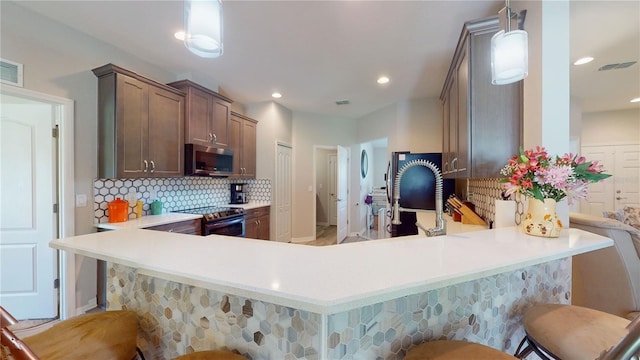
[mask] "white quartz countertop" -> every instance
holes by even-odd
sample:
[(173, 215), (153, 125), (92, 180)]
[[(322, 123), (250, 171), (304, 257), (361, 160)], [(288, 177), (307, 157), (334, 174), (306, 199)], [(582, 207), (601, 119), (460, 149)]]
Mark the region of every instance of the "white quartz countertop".
[(149, 215), (134, 219), (130, 219), (124, 222), (110, 223), (97, 223), (93, 225), (100, 229), (112, 230), (135, 229), (147, 228), (149, 227), (177, 222), (202, 218), (202, 215), (177, 213), (164, 213), (157, 215)]
[[(197, 219), (202, 217), (202, 215), (167, 212), (159, 215), (148, 215), (135, 219), (129, 219), (128, 221), (115, 223), (95, 223), (94, 226), (100, 229), (111, 230), (118, 230), (136, 228), (138, 229), (178, 222), (188, 220)], [(268, 206), (271, 204), (267, 202), (252, 202), (245, 204), (236, 204), (228, 205), (230, 204), (219, 205), (222, 207), (230, 206), (231, 207), (240, 207), (246, 210)]]
[(404, 296), (481, 278), (614, 245), (610, 239), (576, 229), (564, 229), (561, 238), (549, 239), (524, 235), (519, 228), (510, 227), (427, 238), (419, 235), (319, 247), (214, 235), (196, 236), (139, 229), (128, 229), (89, 234), (51, 241), (51, 247), (94, 258), (137, 268), (139, 273), (322, 314), (331, 314)]

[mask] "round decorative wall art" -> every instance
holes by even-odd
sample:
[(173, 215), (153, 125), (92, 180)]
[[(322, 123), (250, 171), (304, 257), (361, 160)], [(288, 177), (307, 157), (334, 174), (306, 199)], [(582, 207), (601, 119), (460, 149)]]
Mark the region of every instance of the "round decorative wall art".
[(361, 153), (361, 175), (363, 179), (365, 178), (368, 172), (368, 156), (366, 150), (363, 149)]

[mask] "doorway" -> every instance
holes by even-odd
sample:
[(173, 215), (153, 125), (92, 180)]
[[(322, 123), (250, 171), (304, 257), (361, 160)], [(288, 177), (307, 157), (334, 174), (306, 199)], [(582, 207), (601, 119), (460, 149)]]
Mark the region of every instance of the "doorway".
[(316, 146), (314, 151), (315, 173), (315, 186), (316, 192), (315, 196), (316, 220), (315, 236), (314, 239), (329, 243), (337, 243), (337, 208), (335, 205), (337, 197), (337, 148), (334, 146)]
[[(59, 253), (49, 248), (48, 244), (52, 239), (74, 235), (73, 182), (65, 179), (73, 179), (73, 101), (12, 86), (2, 85), (0, 89), (0, 105), (2, 109), (0, 120), (1, 151), (0, 162), (2, 205), (0, 209), (0, 246), (1, 262), (0, 303), (18, 319), (65, 317), (75, 314), (75, 262), (63, 253)], [(58, 293), (57, 278), (62, 290)]]

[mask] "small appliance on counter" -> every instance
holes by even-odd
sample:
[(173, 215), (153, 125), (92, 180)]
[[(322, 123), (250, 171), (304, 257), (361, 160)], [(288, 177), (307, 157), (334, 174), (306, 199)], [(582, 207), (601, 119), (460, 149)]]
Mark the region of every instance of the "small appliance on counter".
[(246, 194), (244, 188), (245, 184), (241, 183), (233, 183), (231, 184), (230, 185), (230, 204), (246, 204), (247, 202)]
[(128, 202), (123, 200), (118, 196), (116, 199), (108, 203), (108, 209), (109, 223), (124, 222), (128, 221), (128, 214), (129, 206)]

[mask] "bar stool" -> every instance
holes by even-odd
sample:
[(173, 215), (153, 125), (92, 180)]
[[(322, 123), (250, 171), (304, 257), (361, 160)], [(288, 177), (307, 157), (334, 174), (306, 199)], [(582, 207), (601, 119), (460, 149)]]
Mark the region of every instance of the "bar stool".
[(516, 360), (518, 359), (508, 354), (484, 345), (457, 340), (438, 340), (424, 343), (413, 348), (408, 352), (404, 360), (455, 360), (459, 359), (472, 360)]
[[(442, 340), (424, 343), (410, 350), (404, 360), (511, 360), (521, 358), (532, 352), (520, 353), (518, 357), (514, 357), (499, 351), (483, 345), (461, 341)], [(585, 353), (581, 353), (572, 358), (561, 356), (555, 357), (555, 359), (576, 359), (585, 360), (589, 359), (606, 360), (637, 360), (640, 353), (640, 317), (638, 317), (624, 327), (624, 334), (620, 337), (613, 344), (599, 351), (595, 356)], [(579, 307), (568, 305), (542, 305), (534, 307), (539, 309), (528, 311), (529, 317), (534, 318), (545, 310), (558, 311), (568, 313), (572, 312), (576, 314), (589, 317), (596, 320), (601, 320), (600, 314), (593, 314), (589, 308), (585, 313)], [(595, 335), (589, 332), (595, 329), (582, 327), (579, 331), (560, 333), (555, 331), (547, 337), (561, 343), (566, 339), (571, 340), (572, 337), (584, 338), (588, 341), (592, 341), (593, 337), (606, 330), (598, 329)], [(588, 346), (588, 343), (581, 343), (570, 346)], [(561, 328), (569, 328), (572, 326), (561, 323)], [(575, 320), (575, 318), (568, 317), (562, 320), (568, 321)], [(518, 349), (517, 354), (520, 350), (522, 342)], [(554, 329), (553, 325), (548, 329)], [(589, 319), (582, 322), (589, 322)], [(549, 358), (543, 355), (545, 359)]]
[(187, 354), (177, 357), (172, 360), (248, 360), (244, 357), (228, 351), (216, 350), (211, 350), (209, 351), (200, 351)]
[(82, 360), (86, 359), (99, 360), (130, 360), (139, 356), (136, 344), (138, 327), (138, 321), (137, 314), (132, 311), (108, 311), (83, 315), (58, 322), (50, 328), (31, 336), (19, 338), (10, 330), (10, 326), (18, 322), (4, 308), (0, 307), (0, 317), (2, 321), (1, 336), (1, 345), (7, 347), (15, 359), (40, 360)]
[(543, 359), (554, 359), (571, 360), (596, 359), (627, 335), (628, 331), (626, 327), (630, 324), (629, 320), (604, 312), (574, 305), (552, 304), (534, 305), (524, 313), (522, 322), (525, 331), (525, 335), (514, 355), (521, 359), (533, 352)]

